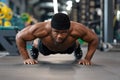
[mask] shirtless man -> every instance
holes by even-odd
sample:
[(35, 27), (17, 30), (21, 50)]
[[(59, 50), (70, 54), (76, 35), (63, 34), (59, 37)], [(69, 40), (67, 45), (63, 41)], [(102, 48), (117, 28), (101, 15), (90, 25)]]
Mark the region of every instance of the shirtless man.
[[(78, 60), (78, 64), (87, 65), (91, 65), (92, 62), (91, 61), (92, 58), (94, 53), (95, 53), (98, 43), (98, 39), (95, 33), (93, 32), (85, 26), (80, 23), (75, 22), (70, 20), (68, 16), (68, 15), (62, 13), (58, 13), (53, 16), (51, 21), (45, 22), (40, 22), (33, 25), (29, 27), (27, 27), (20, 31), (16, 36), (16, 40), (17, 46), (21, 55), (22, 55), (24, 62), (24, 64), (36, 64), (38, 63), (37, 59), (39, 54), (39, 52), (44, 55), (46, 56), (51, 54), (62, 53), (60, 54), (66, 53), (70, 54), (70, 53), (74, 52), (75, 54), (76, 59)], [(81, 39), (88, 43), (88, 49), (86, 55), (83, 59), (81, 59), (82, 55), (82, 53), (79, 42), (77, 41), (79, 37)], [(26, 49), (26, 42), (34, 39), (33, 46), (30, 53), (31, 54), (31, 58), (29, 55)]]

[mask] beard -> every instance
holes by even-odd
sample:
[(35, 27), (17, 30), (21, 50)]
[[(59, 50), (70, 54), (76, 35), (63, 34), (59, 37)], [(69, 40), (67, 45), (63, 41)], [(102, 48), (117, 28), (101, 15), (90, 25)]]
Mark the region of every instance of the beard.
[(55, 40), (55, 44), (60, 44), (64, 43), (65, 40)]
[(54, 43), (57, 45), (64, 43), (65, 39), (54, 39)]
[(58, 45), (64, 43), (64, 42), (66, 39), (67, 38), (61, 39), (57, 39), (52, 36), (51, 36), (53, 41), (55, 45)]

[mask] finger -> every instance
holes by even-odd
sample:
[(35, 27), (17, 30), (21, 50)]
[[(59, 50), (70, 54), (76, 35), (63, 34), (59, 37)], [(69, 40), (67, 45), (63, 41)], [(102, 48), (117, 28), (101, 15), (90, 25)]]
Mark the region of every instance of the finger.
[(35, 63), (31, 62), (30, 65), (31, 63), (31, 65)]
[(82, 65), (85, 65), (85, 62), (83, 62)]
[(86, 65), (91, 65), (91, 62), (86, 62)]
[(79, 62), (78, 64), (84, 65), (84, 62), (80, 61)]
[(85, 62), (85, 65), (89, 65), (89, 63), (87, 62)]
[(28, 59), (27, 64), (32, 64), (32, 62), (33, 61), (29, 60)]
[(83, 61), (79, 61), (79, 63), (77, 63), (83, 65)]
[(37, 59), (36, 61), (35, 59), (35, 63), (38, 63)]
[(26, 62), (23, 63), (26, 64)]
[(30, 62), (27, 62), (27, 64), (30, 64)]
[(34, 64), (34, 61), (31, 61), (30, 64)]
[(89, 63), (86, 63), (86, 65), (89, 65)]
[(24, 64), (27, 64), (27, 62), (24, 62)]
[(35, 60), (31, 61), (31, 64), (36, 64), (37, 62), (38, 61)]
[(38, 62), (39, 61), (35, 60), (31, 62), (33, 64), (37, 64)]

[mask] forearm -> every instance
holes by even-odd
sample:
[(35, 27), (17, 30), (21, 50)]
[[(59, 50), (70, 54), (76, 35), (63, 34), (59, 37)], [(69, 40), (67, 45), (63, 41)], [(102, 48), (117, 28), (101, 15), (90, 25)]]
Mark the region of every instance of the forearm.
[(17, 46), (20, 53), (24, 60), (27, 59), (29, 59), (30, 58), (27, 51), (26, 46), (26, 40), (25, 42), (22, 38), (18, 37), (16, 39)]
[(25, 60), (30, 58), (28, 53), (26, 49), (22, 49), (21, 51), (19, 48), (19, 51), (23, 59)]
[(85, 58), (86, 59), (90, 61), (92, 58), (97, 48), (98, 42), (98, 40), (96, 39), (88, 43), (88, 50), (86, 55)]

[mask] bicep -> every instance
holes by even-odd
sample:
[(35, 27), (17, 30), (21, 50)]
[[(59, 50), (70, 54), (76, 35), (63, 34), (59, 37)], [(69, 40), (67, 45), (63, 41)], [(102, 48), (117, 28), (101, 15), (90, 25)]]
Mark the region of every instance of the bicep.
[(87, 42), (91, 42), (93, 40), (97, 37), (96, 35), (92, 30), (88, 29), (87, 29), (85, 33), (82, 37), (83, 40)]
[(34, 37), (33, 32), (30, 31), (29, 28), (26, 28), (17, 33), (16, 38), (22, 39), (26, 41), (29, 41), (35, 39), (35, 35)]

